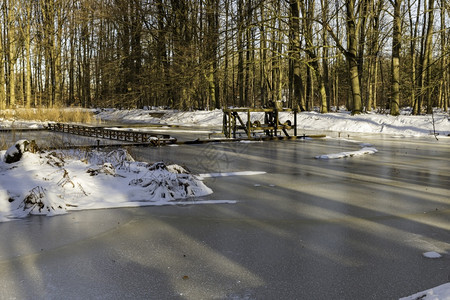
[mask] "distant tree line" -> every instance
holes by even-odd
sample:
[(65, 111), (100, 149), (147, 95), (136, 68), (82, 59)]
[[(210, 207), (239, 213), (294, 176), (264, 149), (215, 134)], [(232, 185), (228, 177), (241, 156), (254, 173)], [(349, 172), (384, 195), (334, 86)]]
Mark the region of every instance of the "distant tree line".
[(323, 112), (344, 105), (355, 114), (381, 107), (396, 116), (400, 107), (411, 106), (414, 114), (429, 112), (434, 105), (447, 110), (450, 94), (450, 3), (446, 0), (233, 0), (2, 0), (0, 10), (0, 108), (53, 106), (112, 107), (130, 108), (149, 106), (165, 106), (182, 109), (198, 108), (209, 109), (230, 106), (265, 106), (275, 101), (285, 101), (284, 106), (310, 111), (317, 106)]

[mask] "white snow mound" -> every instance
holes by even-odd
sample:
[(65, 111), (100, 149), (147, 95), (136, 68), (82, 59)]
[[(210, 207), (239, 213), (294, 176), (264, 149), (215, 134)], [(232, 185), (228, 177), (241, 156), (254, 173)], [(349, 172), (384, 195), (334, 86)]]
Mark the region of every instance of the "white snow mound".
[(36, 153), (24, 152), (19, 162), (9, 164), (3, 161), (6, 151), (0, 151), (0, 222), (35, 214), (46, 215), (62, 214), (72, 210), (155, 205), (164, 205), (175, 200), (182, 200), (211, 194), (212, 190), (205, 185), (199, 177), (192, 174), (179, 165), (167, 165), (161, 162), (153, 164), (134, 161), (126, 150), (121, 149), (106, 153), (99, 152), (65, 151), (57, 151)]
[(434, 251), (429, 251), (431, 252), (427, 252), (423, 253), (423, 256), (427, 258), (441, 258), (442, 256), (442, 255)]

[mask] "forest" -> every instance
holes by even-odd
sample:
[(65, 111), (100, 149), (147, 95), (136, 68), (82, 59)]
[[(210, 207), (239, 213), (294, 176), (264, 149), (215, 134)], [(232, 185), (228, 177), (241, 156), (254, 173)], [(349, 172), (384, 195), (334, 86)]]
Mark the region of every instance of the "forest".
[(431, 113), (434, 106), (448, 111), (450, 92), (450, 1), (444, 0), (140, 0), (2, 0), (0, 10), (0, 109), (26, 107), (102, 107), (135, 108), (161, 106), (184, 110), (191, 109), (210, 109), (234, 106), (265, 107), (282, 100), (284, 106), (304, 111), (316, 108), (323, 114), (343, 105), (355, 114), (377, 109), (397, 115), (401, 107), (411, 107), (412, 114)]

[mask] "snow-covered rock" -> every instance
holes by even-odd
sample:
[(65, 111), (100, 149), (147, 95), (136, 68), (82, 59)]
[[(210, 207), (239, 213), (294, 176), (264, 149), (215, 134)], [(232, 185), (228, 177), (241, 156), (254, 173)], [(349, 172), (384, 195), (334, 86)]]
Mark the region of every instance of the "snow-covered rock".
[(19, 140), (12, 146), (7, 150), (4, 156), (4, 161), (7, 163), (12, 163), (16, 162), (20, 160), (24, 152), (28, 151), (29, 149), (30, 142), (27, 140)]

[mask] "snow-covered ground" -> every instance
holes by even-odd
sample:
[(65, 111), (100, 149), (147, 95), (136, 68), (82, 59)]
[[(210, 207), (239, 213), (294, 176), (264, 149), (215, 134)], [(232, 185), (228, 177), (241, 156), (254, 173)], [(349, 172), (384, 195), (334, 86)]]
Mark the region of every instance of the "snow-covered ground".
[[(433, 115), (427, 115), (413, 116), (409, 114), (409, 110), (404, 110), (400, 116), (393, 116), (385, 114), (371, 113), (367, 113), (353, 116), (347, 111), (343, 111), (334, 113), (322, 114), (315, 112), (302, 112), (297, 114), (298, 130), (321, 131), (332, 131), (344, 133), (349, 132), (377, 133), (401, 136), (421, 136), (433, 134), (434, 132), (442, 136), (446, 136), (450, 134), (450, 123), (448, 113), (437, 112)], [(184, 112), (169, 110), (144, 110), (140, 109), (132, 110), (124, 110), (107, 109), (100, 110), (97, 116), (100, 120), (116, 122), (165, 124), (175, 125), (192, 126), (213, 127), (220, 128), (223, 122), (222, 118), (223, 114), (221, 110), (205, 111), (196, 111)], [(281, 122), (288, 120), (293, 121), (293, 112), (283, 112), (279, 114)], [(262, 122), (264, 118), (264, 113), (252, 113), (253, 121), (258, 120)]]
[[(409, 109), (404, 109), (400, 116), (394, 116), (372, 112), (352, 116), (349, 111), (342, 110), (338, 112), (323, 114), (316, 112), (302, 112), (297, 114), (298, 130), (319, 131), (317, 132), (330, 131), (345, 133), (353, 132), (366, 133), (378, 133), (399, 136), (427, 136), (435, 133), (441, 136), (450, 136), (450, 127), (449, 114), (438, 110), (432, 115), (426, 115), (412, 116)], [(110, 109), (95, 109), (96, 116), (99, 123), (103, 121), (125, 123), (142, 123), (221, 128), (223, 120), (223, 110), (201, 111), (187, 111), (167, 110), (156, 108), (151, 110), (141, 109), (126, 110)], [(0, 128), (43, 128), (47, 123), (0, 119)], [(293, 120), (293, 112), (280, 112), (280, 121)], [(258, 120), (262, 122), (264, 118), (264, 113), (252, 113), (252, 121)]]
[[(0, 152), (0, 222), (23, 217), (33, 214), (50, 215), (61, 214), (74, 210), (138, 206), (185, 204), (194, 202), (198, 204), (205, 203), (216, 203), (212, 201), (195, 201), (194, 198), (210, 194), (212, 190), (203, 183), (201, 177), (192, 174), (179, 165), (166, 165), (162, 163), (149, 164), (142, 162), (135, 162), (125, 150), (116, 150), (109, 153), (74, 151), (59, 151), (32, 153), (23, 151), (23, 141), (18, 141), (20, 152), (14, 145), (9, 150)], [(11, 163), (5, 162), (6, 154), (22, 152), (22, 156), (19, 161)]]

